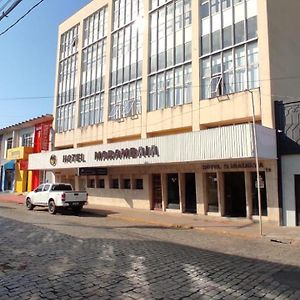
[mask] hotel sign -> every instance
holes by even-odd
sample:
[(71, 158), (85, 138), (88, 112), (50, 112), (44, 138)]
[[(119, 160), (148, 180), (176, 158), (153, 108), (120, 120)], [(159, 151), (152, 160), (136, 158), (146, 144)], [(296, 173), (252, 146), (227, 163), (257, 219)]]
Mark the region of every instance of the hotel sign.
[(149, 146), (136, 148), (133, 147), (129, 148), (112, 150), (95, 152), (94, 160), (98, 161), (112, 160), (123, 159), (128, 159), (132, 158), (134, 159), (144, 157), (152, 157), (159, 156), (159, 151), (157, 146), (153, 145), (150, 148)]
[(81, 163), (86, 163), (104, 161), (109, 161), (131, 159), (146, 158), (155, 157), (159, 157), (159, 151), (158, 146), (152, 144), (152, 146), (123, 148), (111, 150), (99, 151), (94, 151), (93, 155), (91, 155), (90, 151), (81, 153), (65, 154), (61, 156), (52, 154), (49, 160), (50, 164), (54, 167), (60, 162), (66, 165), (76, 164)]
[[(93, 145), (77, 148), (56, 150), (56, 151), (31, 154), (29, 157), (29, 170), (49, 170), (53, 169), (111, 167), (159, 164), (170, 164), (194, 162), (199, 162), (203, 164), (203, 170), (210, 171), (210, 170), (247, 169), (251, 170), (255, 169), (254, 158), (253, 128), (251, 124), (242, 124), (238, 125), (204, 130), (164, 136), (157, 136), (138, 140), (134, 140), (105, 144)], [(257, 125), (258, 156), (260, 160), (276, 159), (276, 131)], [(51, 164), (50, 159), (51, 155), (52, 157)]]
[(86, 156), (82, 153), (78, 153), (80, 154), (73, 154), (67, 155), (63, 155), (62, 160), (63, 163), (77, 163), (86, 162), (85, 157)]

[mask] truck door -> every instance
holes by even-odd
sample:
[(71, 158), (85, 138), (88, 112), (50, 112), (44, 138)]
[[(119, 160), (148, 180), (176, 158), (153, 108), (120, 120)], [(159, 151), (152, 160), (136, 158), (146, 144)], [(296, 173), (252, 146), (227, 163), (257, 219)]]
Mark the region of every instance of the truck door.
[(40, 192), (41, 196), (40, 194), (40, 199), (43, 204), (47, 204), (49, 199), (47, 198), (49, 198), (49, 194), (50, 184), (45, 184), (41, 193)]
[(40, 195), (43, 189), (44, 185), (42, 184), (38, 186), (34, 191), (34, 193), (31, 198), (32, 198), (32, 202), (35, 204), (37, 204), (41, 203), (40, 197), (42, 196)]

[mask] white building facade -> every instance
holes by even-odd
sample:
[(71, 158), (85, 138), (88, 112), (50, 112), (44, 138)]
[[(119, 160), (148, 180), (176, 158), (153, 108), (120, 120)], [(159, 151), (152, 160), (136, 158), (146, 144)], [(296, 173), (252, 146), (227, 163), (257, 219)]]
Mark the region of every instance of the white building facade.
[[(279, 35), (283, 41), (289, 36), (268, 26), (277, 18), (276, 13), (281, 10), (283, 20), (300, 7), (299, 2), (292, 0), (285, 7), (281, 1), (253, 0), (94, 0), (60, 25), (59, 31), (56, 88), (56, 98), (54, 104), (55, 126), (55, 151), (51, 153), (30, 155), (29, 166), (32, 170), (41, 169), (52, 171), (56, 181), (67, 181), (82, 189), (87, 189), (90, 203), (209, 215), (255, 218), (258, 214), (258, 205), (253, 127), (253, 118), (256, 123), (263, 217), (267, 219), (279, 221), (278, 181), (275, 125), (273, 113), (273, 104), (278, 86), (273, 84), (272, 78), (285, 69), (274, 63), (278, 59), (277, 52), (286, 51), (286, 43), (280, 44), (276, 41)], [(290, 51), (285, 65), (296, 71), (295, 59), (298, 55), (297, 48)], [(296, 86), (292, 85), (293, 89), (281, 82), (280, 92), (296, 93)]]

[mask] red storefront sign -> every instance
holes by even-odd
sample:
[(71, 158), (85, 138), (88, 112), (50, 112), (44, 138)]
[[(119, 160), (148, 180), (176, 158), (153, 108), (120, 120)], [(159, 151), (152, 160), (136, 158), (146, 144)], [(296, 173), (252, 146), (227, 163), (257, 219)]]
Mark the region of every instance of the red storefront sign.
[(42, 151), (48, 151), (49, 149), (50, 132), (52, 123), (42, 123), (44, 124), (40, 124), (35, 127), (34, 147), (34, 153), (39, 153)]

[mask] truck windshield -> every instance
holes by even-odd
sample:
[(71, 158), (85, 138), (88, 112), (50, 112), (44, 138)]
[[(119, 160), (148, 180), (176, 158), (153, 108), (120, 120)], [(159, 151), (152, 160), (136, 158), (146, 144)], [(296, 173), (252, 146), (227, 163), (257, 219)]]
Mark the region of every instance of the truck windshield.
[(64, 184), (60, 184), (58, 185), (53, 185), (51, 189), (53, 191), (70, 191), (72, 190), (72, 186), (70, 185)]

